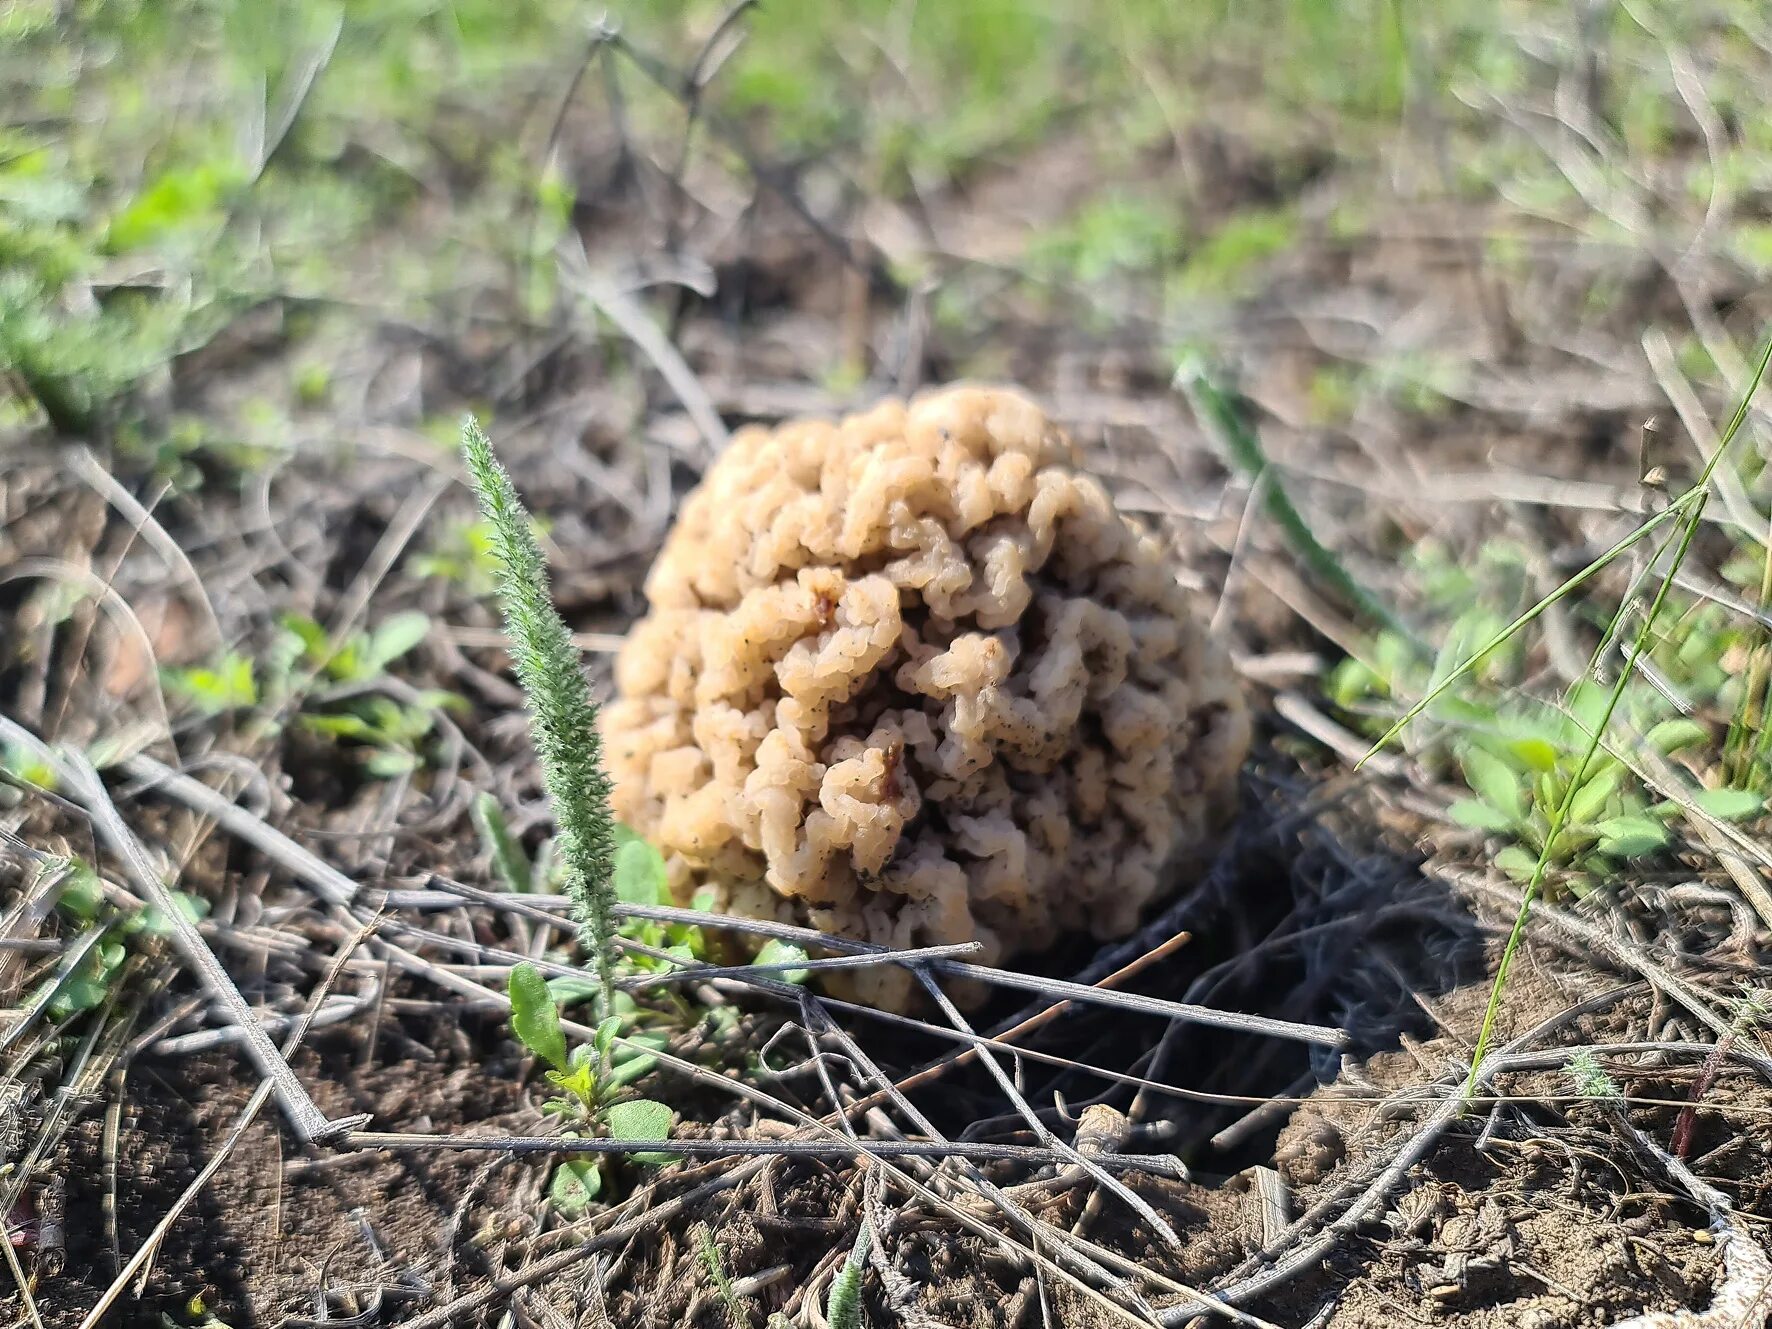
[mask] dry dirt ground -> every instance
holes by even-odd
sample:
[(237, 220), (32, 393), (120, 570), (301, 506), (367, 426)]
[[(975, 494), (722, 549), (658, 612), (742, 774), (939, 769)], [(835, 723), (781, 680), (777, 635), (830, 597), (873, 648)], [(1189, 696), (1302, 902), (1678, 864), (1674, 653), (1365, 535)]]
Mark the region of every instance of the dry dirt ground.
[[(302, 1148), (282, 1126), (241, 1057), (194, 1036), (211, 1027), (192, 981), (151, 937), (134, 948), (115, 1005), (83, 1035), (36, 1044), (6, 1125), (19, 1142), (49, 1141), (16, 1188), (14, 1249), (42, 1325), (80, 1326), (109, 1289), (114, 1322), (162, 1326), (599, 1325), (821, 1324), (824, 1292), (865, 1216), (881, 1226), (864, 1296), (870, 1324), (1025, 1327), (1189, 1323), (1547, 1329), (1708, 1307), (1725, 1279), (1726, 1227), (1740, 1248), (1772, 1237), (1772, 1102), (1757, 1028), (1707, 1063), (1728, 997), (1764, 973), (1766, 927), (1700, 853), (1536, 912), (1501, 1019), (1507, 1066), (1462, 1114), (1449, 1114), (1519, 893), (1408, 764), (1352, 774), (1316, 684), (1359, 627), (1247, 505), (1247, 492), (1169, 385), (1173, 362), (1136, 307), (989, 283), (997, 237), (1102, 186), (1086, 144), (1059, 142), (979, 176), (935, 218), (980, 324), (942, 323), (929, 290), (902, 286), (887, 260), (910, 218), (886, 204), (789, 204), (763, 189), (740, 231), (703, 250), (718, 294), (683, 298), (665, 327), (725, 424), (846, 406), (965, 373), (1020, 382), (1066, 423), (1121, 502), (1183, 550), (1263, 712), (1240, 821), (1213, 875), (1104, 966), (1085, 949), (1046, 958), (1045, 971), (1095, 980), (1186, 930), (1193, 938), (1123, 980), (1128, 990), (1346, 1029), (1346, 1052), (1080, 1006), (1019, 1040), (1018, 1090), (1061, 1135), (1096, 1100), (1129, 1114), (1128, 1151), (1178, 1154), (1190, 1179), (1123, 1174), (1144, 1209), (1048, 1166), (786, 1159), (619, 1168), (616, 1205), (569, 1224), (549, 1210), (544, 1161), (493, 1153)], [(23, 440), (0, 469), (0, 568), (91, 570), (130, 612), (52, 612), (30, 574), (0, 581), (0, 714), (77, 744), (158, 718), (154, 669), (211, 659), (219, 642), (261, 648), (280, 613), (358, 624), (419, 608), (435, 629), (383, 685), (396, 699), (433, 686), (460, 694), (434, 765), (410, 778), (369, 780), (352, 751), (247, 717), (174, 716), (184, 766), (374, 892), (489, 876), (467, 809), (474, 789), (493, 790), (533, 848), (546, 823), (516, 694), (483, 588), (413, 571), (472, 511), (449, 457), (418, 426), (467, 402), (496, 404), (501, 451), (546, 528), (559, 602), (606, 683), (606, 642), (640, 611), (639, 583), (672, 509), (708, 457), (691, 411), (619, 332), (465, 333), (380, 325), (335, 346), (334, 406), (293, 413), (297, 443), (273, 468), (217, 473), (173, 496), (119, 462), (120, 501), (62, 439)], [(1664, 393), (1637, 353), (1642, 328), (1685, 311), (1682, 290), (1634, 251), (1611, 255), (1627, 297), (1595, 314), (1572, 271), (1608, 257), (1524, 222), (1506, 272), (1485, 259), (1479, 207), (1420, 200), (1405, 160), (1358, 172), (1202, 128), (1141, 165), (1177, 175), (1204, 214), (1283, 202), (1302, 218), (1300, 238), (1200, 332), (1236, 363), (1272, 454), (1321, 533), (1366, 585), (1390, 589), (1402, 550), (1431, 535), (1464, 552), (1506, 535), (1566, 574), (1636, 502), (1642, 420), (1661, 414), (1668, 457), (1684, 456)], [(464, 909), (370, 943), (280, 863), (138, 776), (112, 769), (106, 786), (127, 821), (208, 908), (202, 929), (252, 1002), (293, 1015), (344, 953), (335, 989), (361, 999), (350, 1017), (308, 1032), (292, 1065), (329, 1116), (369, 1113), (377, 1131), (524, 1136), (545, 1132), (539, 1078), (510, 1037), (478, 947), (531, 944), (530, 923), (506, 911)], [(647, 1084), (680, 1110), (683, 1135), (771, 1139), (787, 1128), (719, 1085), (748, 1084), (815, 1115), (872, 1090), (860, 1053), (899, 1078), (953, 1048), (935, 1035), (844, 1015), (842, 1036), (806, 1032), (805, 1012), (752, 999), (730, 1026), (680, 1029), (672, 1048), (707, 1073)], [(179, 408), (224, 419), (289, 375), (290, 328), (270, 308), (176, 367)], [(1458, 367), (1429, 413), (1372, 397), (1349, 420), (1320, 425), (1317, 370), (1379, 361), (1389, 347)], [(657, 248), (644, 187), (589, 135), (578, 170), (605, 183), (577, 218), (594, 261)], [(997, 1084), (973, 1063), (922, 1084), (909, 1099), (948, 1138), (1034, 1143)], [(91, 857), (89, 823), (70, 805), (25, 792), (0, 817), (16, 844)], [(69, 934), (29, 910), (33, 861), (8, 858), (9, 936), (24, 944)], [(1709, 317), (1751, 328), (1751, 289), (1719, 271), (1702, 291)], [(1574, 1093), (1564, 1061), (1591, 1045), (1624, 1099)], [(831, 345), (851, 347), (875, 372), (851, 389), (824, 373)], [(1332, 218), (1377, 194), (1383, 216), (1350, 236)], [(1765, 1303), (1737, 1318), (1653, 1321), (1713, 1329), (1766, 1322)], [(871, 1140), (909, 1128), (897, 1109), (860, 1119)], [(735, 1295), (728, 1307), (703, 1255), (706, 1230)], [(1012, 993), (977, 1018), (986, 1029), (1023, 1010)], [(1683, 1165), (1668, 1152), (1695, 1095)], [(999, 1187), (1036, 1236), (982, 1196)]]

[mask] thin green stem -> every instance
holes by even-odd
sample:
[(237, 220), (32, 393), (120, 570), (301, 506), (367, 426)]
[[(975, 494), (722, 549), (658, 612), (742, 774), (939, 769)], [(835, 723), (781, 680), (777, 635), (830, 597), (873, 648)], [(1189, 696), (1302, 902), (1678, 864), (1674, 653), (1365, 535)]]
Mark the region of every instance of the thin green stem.
[(1422, 650), (1410, 631), (1385, 604), (1351, 576), (1342, 563), (1318, 539), (1292, 501), (1253, 428), (1248, 424), (1234, 393), (1218, 385), (1196, 361), (1180, 366), (1175, 378), (1203, 426), (1214, 435), (1233, 463), (1244, 472), (1251, 484), (1264, 488), (1263, 502), (1272, 520), (1313, 573), (1331, 586), (1368, 619), (1395, 632)]

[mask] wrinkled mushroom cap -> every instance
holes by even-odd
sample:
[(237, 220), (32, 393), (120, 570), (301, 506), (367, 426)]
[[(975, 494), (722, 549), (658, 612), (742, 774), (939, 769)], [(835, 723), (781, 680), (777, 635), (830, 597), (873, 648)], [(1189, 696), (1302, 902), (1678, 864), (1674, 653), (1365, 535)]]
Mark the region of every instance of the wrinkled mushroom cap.
[[(603, 713), (616, 813), (664, 851), (679, 898), (711, 886), (717, 907), (899, 947), (978, 940), (988, 964), (1048, 946), (1063, 932), (1122, 937), (1156, 896), (1181, 884), (1231, 809), (1250, 727), (1231, 665), (1194, 619), (1170, 557), (1118, 515), (1098, 482), (1074, 469), (1071, 444), (1029, 400), (1014, 392), (958, 386), (844, 419), (741, 430), (686, 501), (646, 583), (651, 612), (632, 629), (615, 665), (618, 696)], [(891, 1009), (910, 1001), (910, 976), (879, 965), (839, 979), (839, 990)]]

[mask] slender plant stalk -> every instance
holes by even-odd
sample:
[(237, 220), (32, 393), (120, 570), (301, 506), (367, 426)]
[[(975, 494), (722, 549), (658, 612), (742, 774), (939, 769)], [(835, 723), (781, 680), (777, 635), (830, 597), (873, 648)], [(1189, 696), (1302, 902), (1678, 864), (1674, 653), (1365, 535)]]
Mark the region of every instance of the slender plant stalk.
[(569, 631), (550, 601), (545, 564), (528, 516), (506, 471), (497, 460), (488, 439), (472, 416), (462, 422), (463, 457), (492, 533), (491, 544), (499, 565), (498, 590), (516, 670), (530, 708), (532, 737), (558, 827), (557, 841), (565, 885), (581, 927), (581, 943), (590, 954), (599, 992), (599, 1016), (613, 1004), (616, 926), (612, 869), (614, 851), (613, 820), (608, 801), (611, 786), (602, 764), (597, 712)]
[[(1647, 650), (1654, 629), (1692, 545), (1713, 487), (1715, 471), (1747, 416), (1753, 398), (1772, 360), (1772, 342), (1769, 338), (1750, 383), (1730, 423), (1692, 488), (1667, 510), (1683, 512), (1674, 553), (1616, 681), (1565, 792), (1554, 813), (1515, 918), (1494, 979), (1463, 1091), (1466, 1101), (1475, 1093), (1493, 1034), (1509, 973), (1522, 941), (1530, 909), (1542, 887), (1551, 858), (1588, 769), (1641, 656)], [(1622, 617), (1628, 607), (1628, 600), (1614, 617)], [(1639, 535), (1654, 523), (1644, 523)]]

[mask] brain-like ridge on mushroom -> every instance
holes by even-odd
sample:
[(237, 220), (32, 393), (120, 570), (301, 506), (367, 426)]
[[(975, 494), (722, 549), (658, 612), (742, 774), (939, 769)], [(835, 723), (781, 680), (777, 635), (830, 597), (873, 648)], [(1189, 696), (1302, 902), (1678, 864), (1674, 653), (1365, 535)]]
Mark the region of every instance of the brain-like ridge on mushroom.
[[(662, 849), (679, 900), (711, 887), (715, 908), (900, 947), (980, 941), (984, 963), (1000, 963), (1080, 932), (1105, 941), (1133, 931), (1147, 905), (1191, 880), (1232, 810), (1251, 725), (1232, 665), (1193, 615), (1172, 554), (1122, 518), (1099, 483), (1079, 469), (1070, 441), (1031, 401), (1014, 391), (962, 386), (884, 404), (838, 422), (807, 420), (740, 431), (686, 500), (647, 581), (648, 609), (616, 659), (617, 695), (602, 716), (617, 815)], [(888, 1009), (910, 1005), (912, 976), (895, 966), (847, 970), (828, 986)]]

